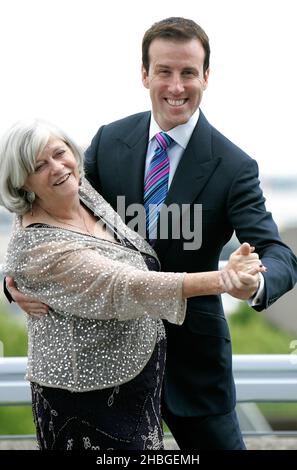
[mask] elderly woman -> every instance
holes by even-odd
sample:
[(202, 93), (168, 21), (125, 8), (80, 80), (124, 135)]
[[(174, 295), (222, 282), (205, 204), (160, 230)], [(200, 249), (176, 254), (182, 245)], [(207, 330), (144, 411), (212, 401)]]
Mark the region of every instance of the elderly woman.
[[(148, 243), (124, 224), (121, 219), (83, 177), (83, 155), (77, 145), (58, 128), (40, 121), (17, 123), (3, 138), (0, 145), (0, 203), (17, 215), (7, 254), (5, 270), (6, 275), (14, 277), (19, 290), (39, 299), (50, 307), (49, 314), (40, 317), (28, 316), (28, 365), (27, 378), (31, 382), (33, 411), (40, 449), (159, 449), (163, 447), (162, 423), (160, 413), (160, 398), (165, 356), (165, 334), (161, 318), (178, 325), (184, 321), (187, 297), (216, 294), (228, 289), (232, 283), (255, 284), (255, 273), (261, 269), (258, 265), (248, 274), (232, 272), (227, 280), (221, 272), (183, 274), (159, 272), (159, 261)], [(255, 255), (245, 256), (247, 269), (258, 264)]]

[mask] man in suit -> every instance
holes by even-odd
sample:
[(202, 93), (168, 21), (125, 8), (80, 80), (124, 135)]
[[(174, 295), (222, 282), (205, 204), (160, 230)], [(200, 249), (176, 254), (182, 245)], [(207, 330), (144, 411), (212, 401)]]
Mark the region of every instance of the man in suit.
[[(152, 112), (145, 112), (130, 116), (100, 128), (86, 153), (86, 174), (91, 183), (117, 211), (119, 196), (124, 197), (125, 207), (123, 217), (128, 225), (134, 217), (128, 209), (144, 202), (144, 183), (150, 171), (156, 148), (156, 134), (162, 131), (173, 140), (167, 151), (169, 162), (168, 190), (161, 213), (166, 206), (176, 204), (180, 211), (167, 220), (168, 237), (158, 237), (152, 241), (161, 262), (162, 270), (175, 272), (208, 271), (217, 269), (221, 250), (235, 231), (239, 240), (253, 245), (268, 271), (259, 277), (258, 291), (237, 290), (232, 277), (226, 281), (233, 285), (236, 296), (247, 300), (258, 311), (266, 308), (294, 286), (297, 279), (297, 260), (289, 248), (282, 242), (270, 213), (266, 212), (263, 195), (259, 186), (257, 163), (211, 126), (199, 108), (204, 91), (208, 86), (210, 49), (207, 34), (195, 22), (181, 18), (168, 18), (155, 24), (145, 33), (142, 46), (142, 82), (149, 91), (152, 104)], [(189, 299), (186, 319), (182, 328), (166, 323), (168, 347), (166, 372), (163, 395), (163, 416), (181, 449), (245, 449), (235, 412), (235, 391), (232, 373), (232, 357), (230, 335), (219, 296), (206, 296)], [(194, 226), (193, 237), (197, 231), (203, 236), (200, 248), (187, 250), (182, 230), (179, 237), (174, 236), (177, 226), (182, 225), (185, 206), (188, 218)], [(202, 218), (197, 225), (194, 208), (202, 206)]]
[[(118, 196), (125, 196), (125, 209), (136, 203), (143, 204), (145, 176), (148, 172), (156, 144), (154, 136), (164, 130), (174, 141), (167, 151), (170, 162), (169, 185), (165, 205), (176, 204), (182, 209), (183, 204), (190, 204), (190, 213), (193, 218), (195, 204), (202, 204), (202, 244), (198, 250), (185, 250), (183, 237), (174, 240), (171, 236), (176, 220), (169, 221), (169, 237), (156, 240), (154, 246), (164, 271), (205, 271), (217, 269), (220, 252), (235, 231), (240, 242), (247, 241), (255, 246), (267, 271), (262, 278), (258, 291), (245, 293), (241, 297), (248, 299), (258, 311), (266, 308), (295, 285), (297, 277), (297, 261), (291, 250), (281, 242), (277, 228), (270, 213), (266, 212), (263, 195), (259, 186), (257, 163), (211, 126), (199, 108), (203, 93), (208, 84), (210, 51), (208, 37), (202, 29), (192, 21), (180, 18), (168, 18), (153, 25), (144, 35), (142, 47), (142, 81), (150, 93), (153, 111), (133, 115), (100, 128), (86, 154), (86, 173), (93, 186), (118, 210)], [(244, 448), (235, 413), (235, 397), (232, 373), (230, 336), (219, 296), (193, 298), (188, 303), (188, 312), (183, 327), (166, 324), (168, 347), (163, 403), (163, 416), (181, 449), (239, 449)], [(132, 217), (126, 215), (125, 220), (128, 225)]]

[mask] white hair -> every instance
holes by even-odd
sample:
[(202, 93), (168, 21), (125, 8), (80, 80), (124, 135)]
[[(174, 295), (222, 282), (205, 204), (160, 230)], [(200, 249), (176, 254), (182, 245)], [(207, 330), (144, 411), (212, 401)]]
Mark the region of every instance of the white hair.
[(82, 149), (59, 128), (45, 121), (38, 119), (31, 121), (20, 121), (13, 125), (3, 136), (0, 141), (0, 203), (10, 211), (22, 215), (29, 211), (30, 205), (27, 199), (27, 194), (23, 187), (27, 178), (34, 170), (37, 157), (47, 144), (50, 137), (54, 137), (63, 141), (72, 151), (77, 162), (80, 176), (84, 176), (83, 162), (84, 158)]

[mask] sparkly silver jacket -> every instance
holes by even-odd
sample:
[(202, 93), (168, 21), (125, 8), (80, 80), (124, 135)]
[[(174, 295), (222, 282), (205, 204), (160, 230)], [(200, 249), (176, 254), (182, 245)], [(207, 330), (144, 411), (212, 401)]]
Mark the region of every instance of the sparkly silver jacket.
[(157, 256), (146, 241), (127, 227), (111, 207), (84, 179), (80, 191), (81, 201), (108, 225), (116, 228), (119, 235), (128, 239), (137, 249), (130, 249), (118, 243), (56, 227), (38, 226), (23, 228), (21, 217), (16, 218), (6, 257), (5, 274), (14, 277), (20, 291), (35, 297), (50, 306), (50, 313), (39, 319), (28, 317), (28, 362), (27, 379), (43, 385), (77, 391), (86, 391), (114, 386), (129, 381), (141, 371), (149, 360), (156, 342), (157, 323), (162, 319), (178, 324), (183, 323), (187, 303), (182, 299), (182, 285), (184, 273), (161, 273), (148, 270), (141, 253)]

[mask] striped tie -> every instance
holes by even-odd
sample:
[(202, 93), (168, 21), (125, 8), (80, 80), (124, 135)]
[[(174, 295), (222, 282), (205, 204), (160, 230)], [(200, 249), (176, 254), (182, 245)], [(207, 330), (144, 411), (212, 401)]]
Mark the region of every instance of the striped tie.
[(144, 205), (146, 212), (146, 224), (150, 242), (153, 246), (157, 237), (157, 227), (160, 208), (166, 197), (168, 189), (169, 169), (169, 159), (166, 151), (173, 141), (171, 137), (163, 132), (161, 132), (155, 135), (158, 144), (150, 164), (148, 170), (144, 183)]

